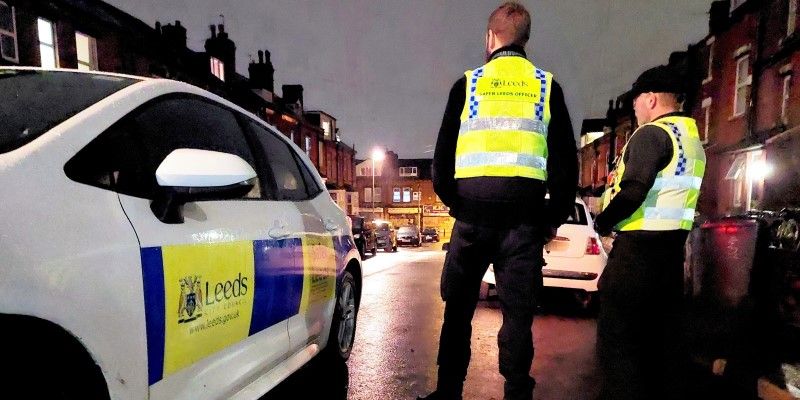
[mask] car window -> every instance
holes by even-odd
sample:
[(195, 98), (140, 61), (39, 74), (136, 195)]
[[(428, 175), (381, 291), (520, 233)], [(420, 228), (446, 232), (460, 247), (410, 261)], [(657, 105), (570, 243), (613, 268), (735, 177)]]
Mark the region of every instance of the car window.
[(16, 149), (28, 143), (55, 126), (102, 99), (138, 81), (134, 79), (102, 75), (54, 71), (12, 70), (0, 70), (0, 104), (5, 105), (0, 110), (0, 117), (3, 127), (0, 131), (0, 154)]
[(352, 226), (354, 229), (361, 230), (364, 228), (364, 218), (351, 216)]
[[(578, 225), (588, 225), (588, 221), (586, 217), (584, 206), (577, 202), (574, 203), (574, 207), (569, 215), (565, 224)], [(545, 205), (549, 205), (549, 198), (545, 198)]]
[(288, 144), (258, 122), (248, 119), (247, 124), (248, 128), (255, 136), (263, 152), (273, 177), (269, 183), (273, 188), (276, 200), (300, 201), (309, 199), (310, 196), (301, 170), (291, 148)]
[[(152, 199), (159, 189), (154, 172), (163, 160), (173, 151), (180, 148), (208, 150), (236, 154), (247, 162), (256, 170), (254, 159), (243, 133), (233, 112), (199, 97), (186, 95), (160, 98), (144, 105), (115, 124), (79, 152), (65, 166), (65, 171), (72, 180), (100, 187), (107, 187), (128, 195)], [(261, 198), (261, 187), (256, 177), (253, 189), (241, 198)]]
[(299, 155), (295, 153), (295, 159), (299, 166), (310, 198), (312, 198), (322, 192), (322, 188), (318, 185), (317, 180), (314, 176), (312, 172), (306, 167), (305, 163), (301, 160)]
[(412, 227), (401, 227), (398, 229), (398, 233), (401, 234), (412, 234), (416, 232), (416, 229)]
[(567, 224), (582, 225), (588, 225), (584, 208), (581, 204), (575, 202), (575, 206), (565, 223)]

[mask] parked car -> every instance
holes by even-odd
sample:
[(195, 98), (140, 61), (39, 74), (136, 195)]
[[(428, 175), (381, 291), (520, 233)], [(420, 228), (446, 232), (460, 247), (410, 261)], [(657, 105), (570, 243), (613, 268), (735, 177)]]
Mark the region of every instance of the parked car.
[(374, 223), (377, 239), (377, 246), (387, 252), (397, 252), (397, 236), (394, 225), (391, 222), (382, 220), (376, 220)]
[[(543, 253), (546, 264), (542, 270), (543, 276), (544, 287), (571, 289), (581, 307), (588, 308), (594, 305), (597, 299), (597, 283), (605, 267), (608, 256), (601, 244), (599, 236), (593, 229), (593, 221), (584, 202), (580, 198), (576, 198), (573, 212), (568, 218), (567, 222), (558, 229), (556, 236), (551, 242), (544, 246)], [(493, 266), (490, 266), (484, 277), (481, 294), (484, 299), (495, 282)]]
[(397, 235), (397, 239), (398, 245), (406, 245), (418, 247), (421, 246), (421, 238), (419, 230), (416, 226), (403, 226), (398, 229)]
[(435, 228), (428, 227), (430, 228), (428, 228), (423, 229), (422, 233), (422, 241), (425, 242), (439, 242), (439, 235)]
[(366, 220), (364, 217), (351, 215), (350, 217), (352, 225), (352, 230), (354, 241), (362, 259), (365, 257), (365, 253), (368, 251), (373, 255), (377, 255), (377, 241), (374, 228), (371, 222)]
[(105, 73), (29, 68), (0, 68), (0, 101), (7, 112), (0, 113), (0, 171), (1, 233), (0, 324), (3, 328), (3, 360), (14, 367), (6, 370), (5, 382), (45, 398), (124, 398), (129, 399), (224, 398), (258, 398), (319, 353), (345, 361), (352, 349), (361, 290), (361, 262), (344, 213), (334, 204), (306, 154), (255, 115), (209, 92), (182, 82)]

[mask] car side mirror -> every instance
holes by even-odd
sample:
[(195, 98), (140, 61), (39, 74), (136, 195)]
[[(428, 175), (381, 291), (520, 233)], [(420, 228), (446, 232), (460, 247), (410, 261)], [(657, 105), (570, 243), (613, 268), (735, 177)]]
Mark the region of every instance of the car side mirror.
[(253, 189), (253, 180), (257, 175), (251, 166), (239, 156), (227, 153), (195, 149), (176, 149), (165, 158), (156, 170), (156, 181), (162, 189), (151, 203), (151, 209), (159, 220), (165, 223), (174, 224), (183, 222), (182, 206), (188, 202), (217, 199), (240, 198)]

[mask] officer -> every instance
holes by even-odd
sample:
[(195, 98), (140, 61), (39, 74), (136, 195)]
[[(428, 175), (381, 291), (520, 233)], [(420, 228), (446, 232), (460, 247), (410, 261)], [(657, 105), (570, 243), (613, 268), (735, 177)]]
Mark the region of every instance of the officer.
[(609, 180), (609, 188), (604, 196), (603, 210), (596, 218), (595, 229), (605, 237), (614, 229), (617, 233), (607, 265), (599, 281), (601, 299), (597, 333), (598, 354), (605, 379), (601, 398), (618, 400), (635, 399), (686, 399), (681, 373), (685, 368), (686, 357), (683, 340), (683, 275), (684, 245), (692, 225), (706, 161), (695, 120), (680, 113), (685, 80), (671, 67), (659, 66), (642, 73), (629, 92), (639, 126), (626, 145)]
[[(498, 334), (500, 372), (505, 378), (505, 399), (532, 399), (534, 381), (530, 374), (533, 356), (532, 329), (535, 289), (542, 286), (543, 244), (549, 241), (574, 207), (577, 182), (577, 161), (575, 141), (563, 93), (551, 74), (527, 61), (524, 47), (530, 36), (530, 15), (524, 7), (514, 2), (507, 2), (496, 9), (489, 18), (485, 40), (486, 64), (474, 70), (469, 70), (452, 86), (439, 133), (433, 161), (434, 189), (456, 219), (442, 275), (441, 288), (445, 308), (438, 355), (438, 379), (436, 391), (423, 399), (461, 399), (470, 356), (471, 322), (478, 299), (481, 280), (489, 265), (493, 263), (504, 323)], [(545, 211), (545, 194), (548, 189), (550, 193), (549, 208)]]

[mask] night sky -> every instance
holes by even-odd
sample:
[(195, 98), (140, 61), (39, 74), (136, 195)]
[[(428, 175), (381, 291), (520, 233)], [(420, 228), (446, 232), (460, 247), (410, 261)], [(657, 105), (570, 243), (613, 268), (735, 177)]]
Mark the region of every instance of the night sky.
[[(383, 146), (405, 158), (431, 157), (449, 89), (465, 70), (480, 66), (483, 62), (483, 41), (488, 15), (502, 2), (466, 0), (349, 0), (327, 1), (285, 0), (105, 0), (151, 25), (158, 21), (164, 24), (178, 20), (187, 28), (188, 47), (200, 51), (210, 34), (208, 25), (221, 23), (223, 14), (226, 30), (237, 46), (237, 72), (246, 76), (248, 62), (261, 49), (270, 50), (275, 70), (275, 85), (278, 96), (282, 84), (303, 84), (306, 110), (323, 110), (336, 117), (342, 139), (348, 144), (354, 144), (360, 158), (366, 157), (373, 146)], [(703, 39), (707, 33), (709, 0), (529, 0), (522, 2), (532, 14), (531, 40), (526, 49), (534, 64), (553, 73), (564, 89), (577, 136), (583, 118), (603, 117), (609, 100), (624, 92), (640, 72), (654, 65), (666, 63), (671, 51), (686, 49), (687, 45)]]

